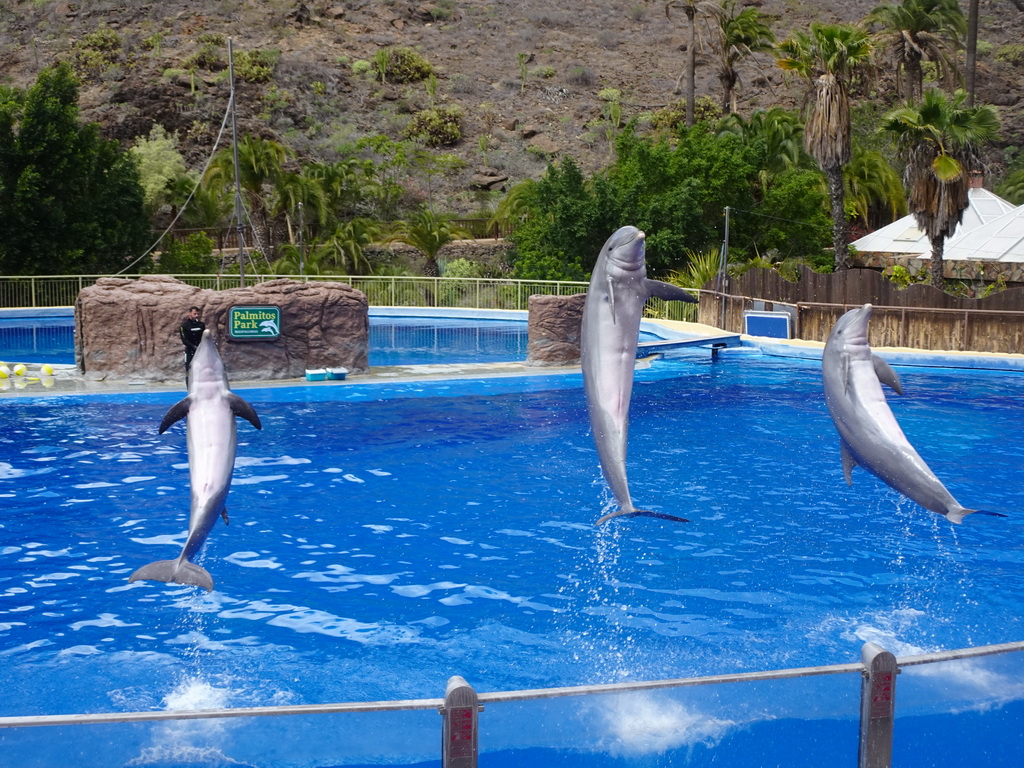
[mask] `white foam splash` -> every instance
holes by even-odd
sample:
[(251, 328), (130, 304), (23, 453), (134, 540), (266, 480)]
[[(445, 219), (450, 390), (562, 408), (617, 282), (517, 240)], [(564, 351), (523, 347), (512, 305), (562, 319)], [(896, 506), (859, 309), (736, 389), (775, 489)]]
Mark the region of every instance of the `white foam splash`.
[(654, 694), (630, 694), (604, 699), (596, 707), (596, 714), (602, 718), (607, 735), (601, 746), (616, 757), (663, 753), (669, 750), (701, 744), (710, 747), (716, 746), (732, 727), (738, 725), (733, 721), (720, 719), (696, 712), (667, 697)]
[[(127, 766), (140, 766), (156, 764), (242, 764), (223, 753), (218, 744), (222, 744), (231, 725), (226, 719), (199, 719), (193, 720), (163, 722), (153, 728), (153, 746), (144, 747), (137, 757), (127, 762)], [(164, 708), (168, 711), (182, 711), (220, 709), (227, 706), (231, 697), (229, 689), (216, 687), (205, 680), (190, 678), (182, 681), (164, 697)]]

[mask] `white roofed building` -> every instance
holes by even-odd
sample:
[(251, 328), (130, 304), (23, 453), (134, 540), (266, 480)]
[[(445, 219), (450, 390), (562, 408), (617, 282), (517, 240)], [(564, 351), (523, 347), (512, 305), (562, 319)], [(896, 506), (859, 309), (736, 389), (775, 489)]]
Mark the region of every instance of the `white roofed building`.
[[(949, 279), (994, 281), (1000, 277), (1008, 282), (1024, 282), (1024, 206), (1018, 207), (982, 187), (980, 176), (968, 191), (969, 203), (961, 222), (946, 241), (943, 254), (944, 274)], [(931, 244), (911, 214), (852, 242), (852, 263), (856, 266), (879, 269), (888, 272), (895, 265), (903, 266), (914, 276), (926, 271), (931, 253)], [(1016, 263), (1017, 269), (1000, 268), (991, 262)], [(1016, 261), (1009, 254), (1017, 254)]]

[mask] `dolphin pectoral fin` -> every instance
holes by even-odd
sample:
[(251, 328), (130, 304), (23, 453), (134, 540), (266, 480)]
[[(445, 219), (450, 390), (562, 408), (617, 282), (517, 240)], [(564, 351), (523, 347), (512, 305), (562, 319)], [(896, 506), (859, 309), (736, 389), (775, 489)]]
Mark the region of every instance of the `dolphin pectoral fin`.
[(236, 394), (230, 393), (227, 398), (234, 415), (245, 419), (258, 429), (262, 429), (261, 423), (258, 416), (252, 406)]
[(607, 293), (609, 298), (611, 318), (613, 324), (616, 324), (615, 305), (615, 287), (614, 283), (610, 276), (606, 276), (607, 284)]
[(212, 576), (203, 568), (186, 560), (179, 559), (156, 561), (138, 569), (129, 578), (129, 583), (139, 580), (150, 580), (198, 586), (210, 591), (214, 590)]
[(172, 425), (183, 418), (187, 416), (190, 405), (190, 397), (186, 397), (171, 407), (164, 416), (159, 428), (158, 434), (162, 434)]
[(698, 300), (691, 294), (679, 286), (657, 280), (645, 279), (645, 286), (649, 296), (660, 298), (664, 300), (675, 300), (696, 303)]
[(225, 523), (225, 525), (229, 525), (229, 520), (228, 513), (226, 507), (222, 510), (221, 515)]
[(903, 391), (901, 381), (898, 375), (886, 361), (876, 355), (872, 354), (872, 359), (874, 370), (879, 381), (893, 389), (897, 394), (902, 395)]
[(852, 487), (852, 468), (858, 464), (850, 452), (845, 442), (841, 442), (841, 458), (843, 471), (845, 479), (848, 485)]
[(688, 519), (664, 513), (660, 513), (647, 510), (635, 510), (623, 510), (605, 515), (600, 518), (596, 521), (595, 525), (601, 525), (611, 519), (618, 517), (633, 517), (644, 516), (672, 521), (685, 523), (690, 522)]

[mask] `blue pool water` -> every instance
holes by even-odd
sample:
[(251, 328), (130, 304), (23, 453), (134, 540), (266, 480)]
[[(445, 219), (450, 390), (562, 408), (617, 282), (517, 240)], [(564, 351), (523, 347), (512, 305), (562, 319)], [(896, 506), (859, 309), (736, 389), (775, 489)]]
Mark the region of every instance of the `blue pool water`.
[[(216, 526), (200, 559), (218, 585), (214, 593), (156, 583), (126, 583), (135, 567), (179, 553), (188, 516), (188, 471), (183, 425), (157, 436), (156, 426), (178, 394), (18, 398), (0, 406), (0, 652), (5, 670), (0, 715), (122, 711), (438, 697), (449, 675), (461, 674), (481, 692), (663, 678), (854, 662), (868, 639), (901, 655), (1024, 639), (1024, 375), (901, 368), (906, 396), (891, 403), (908, 436), (962, 504), (1009, 512), (1009, 518), (969, 518), (958, 527), (908, 502), (859, 469), (846, 487), (816, 363), (731, 354), (712, 364), (705, 351), (658, 362), (636, 374), (628, 462), (634, 499), (642, 506), (693, 520), (687, 525), (642, 518), (593, 527), (608, 503), (590, 436), (579, 375), (335, 387), (239, 390), (263, 419), (261, 433), (241, 421), (235, 479), (228, 501), (231, 524)], [(775, 683), (631, 698), (625, 705), (584, 699), (487, 707), (481, 744), (496, 764), (599, 765), (804, 765), (807, 755), (856, 755), (857, 679)], [(91, 735), (85, 728), (60, 734), (76, 747), (76, 764), (316, 766), (436, 762), (437, 713), (420, 713), (395, 721), (367, 716), (351, 729), (368, 734), (385, 722), (391, 751), (315, 719), (210, 729), (199, 742), (195, 730)], [(906, 732), (930, 735), (984, 715), (1019, 736), (1024, 725), (1022, 665), (1004, 658), (961, 664), (948, 679), (914, 669), (900, 676)], [(35, 766), (46, 729), (0, 732), (0, 749)], [(979, 756), (969, 734), (930, 756), (915, 750), (914, 766), (955, 764)], [(1010, 740), (987, 745), (986, 765), (1016, 765), (1019, 748)], [(92, 755), (91, 738), (124, 745), (124, 756)], [(284, 756), (269, 747), (282, 739), (294, 747)], [(790, 744), (819, 729), (821, 742)]]
[[(371, 366), (386, 366), (446, 363), (456, 364), (521, 361), (527, 357), (527, 326), (524, 320), (494, 320), (447, 318), (399, 317), (371, 315), (370, 322), (369, 360)], [(74, 363), (74, 332), (73, 317), (0, 318), (0, 359), (10, 362), (65, 364)], [(657, 340), (657, 336), (645, 332), (640, 335), (642, 341)]]

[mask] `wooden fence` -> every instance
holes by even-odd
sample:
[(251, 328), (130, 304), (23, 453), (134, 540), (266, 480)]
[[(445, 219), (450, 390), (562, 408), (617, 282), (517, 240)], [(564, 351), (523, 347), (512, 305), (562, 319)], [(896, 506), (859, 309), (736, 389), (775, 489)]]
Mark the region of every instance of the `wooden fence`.
[(873, 346), (901, 346), (921, 349), (1005, 353), (1024, 353), (1024, 288), (1009, 289), (982, 299), (970, 299), (953, 296), (926, 285), (914, 285), (902, 290), (875, 271), (856, 269), (823, 275), (803, 267), (798, 282), (787, 282), (775, 270), (761, 269), (750, 270), (739, 278), (728, 278), (722, 286), (710, 281), (702, 294), (699, 313), (700, 321), (733, 332), (744, 332), (744, 312), (759, 309), (788, 309), (793, 316), (793, 337), (824, 342), (835, 322), (846, 310), (869, 303), (874, 307), (869, 332), (869, 343)]

